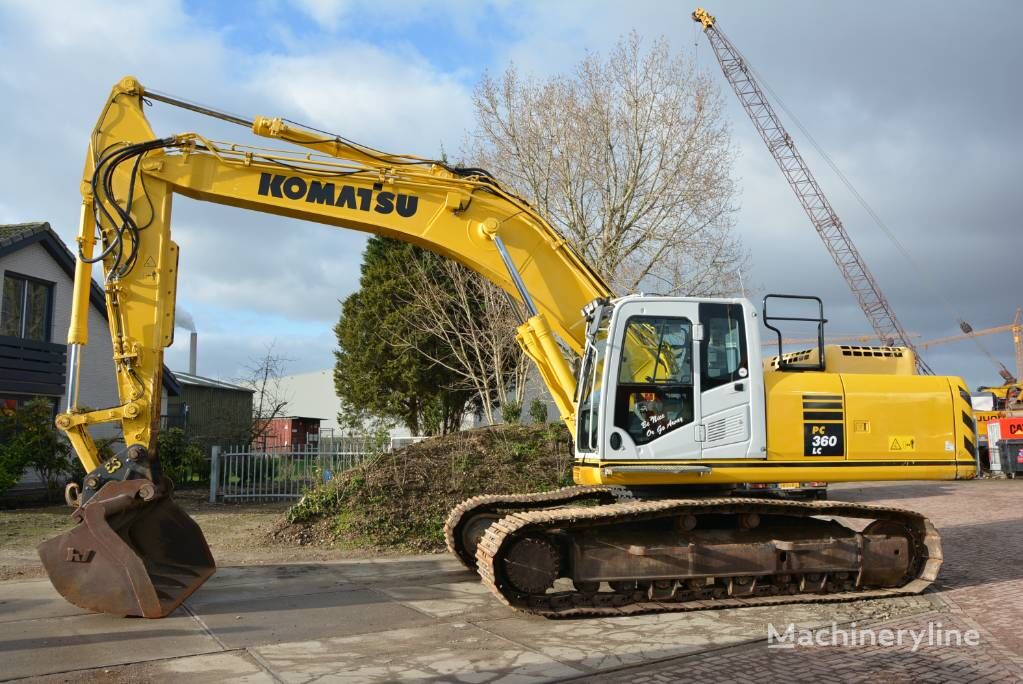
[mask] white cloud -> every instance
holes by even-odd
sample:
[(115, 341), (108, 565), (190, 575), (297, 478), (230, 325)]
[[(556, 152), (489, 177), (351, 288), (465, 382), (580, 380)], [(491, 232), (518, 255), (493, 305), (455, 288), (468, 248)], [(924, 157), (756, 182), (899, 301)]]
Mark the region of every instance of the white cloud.
[[(246, 54), (231, 46), (220, 32), (197, 23), (176, 1), (104, 2), (94, 0), (78, 3), (10, 3), (0, 6), (0, 113), (12, 132), (0, 139), (0, 156), (9, 161), (0, 167), (0, 221), (48, 220), (68, 243), (77, 232), (80, 176), (88, 135), (111, 86), (128, 72), (150, 87), (230, 111), (290, 117), (390, 151), (437, 155), (443, 145), (455, 149), (469, 120), (468, 92), (455, 76), (438, 71), (411, 49), (387, 50), (359, 43), (293, 48), (292, 54)], [(304, 370), (332, 363), (332, 328), (339, 314), (338, 300), (356, 289), (365, 235), (178, 198), (175, 203), (173, 235), (182, 247), (178, 300), (194, 311), (207, 349), (204, 373), (233, 376), (240, 356), (250, 356), (271, 339)], [(158, 135), (189, 129), (241, 142), (249, 139), (244, 130), (156, 104), (148, 113)], [(340, 18), (344, 3), (321, 3), (319, 19)], [(226, 310), (233, 312), (230, 329), (209, 318)], [(183, 335), (167, 358), (180, 358), (188, 336)]]
[(348, 0), (293, 0), (294, 4), (302, 11), (327, 30), (335, 30), (344, 14), (351, 4)]
[(375, 46), (348, 42), (320, 52), (301, 55), (267, 55), (259, 59), (252, 78), (246, 85), (248, 91), (262, 93), (293, 118), (337, 132), (357, 141), (389, 151), (437, 156), (443, 143), (448, 150), (458, 146), (464, 131), (472, 124), (470, 91), (453, 75), (441, 72), (410, 50), (385, 50)]

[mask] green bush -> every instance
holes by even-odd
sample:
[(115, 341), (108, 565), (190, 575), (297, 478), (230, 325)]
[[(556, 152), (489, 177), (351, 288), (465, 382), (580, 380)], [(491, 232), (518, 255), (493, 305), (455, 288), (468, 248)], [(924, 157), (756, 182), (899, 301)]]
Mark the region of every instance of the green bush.
[(41, 398), (32, 400), (12, 411), (5, 411), (0, 426), (0, 491), (17, 483), (26, 468), (31, 468), (45, 485), (48, 492), (52, 494), (58, 490), (66, 477), (74, 472), (75, 462), (70, 445), (53, 424), (53, 405), (51, 400)]
[(200, 473), (204, 465), (204, 457), (200, 448), (188, 440), (183, 430), (179, 428), (170, 428), (160, 432), (157, 439), (157, 454), (160, 460), (162, 474), (168, 477), (177, 484), (182, 484), (188, 481), (194, 473)]
[(536, 424), (547, 423), (549, 420), (548, 408), (547, 404), (538, 398), (534, 398), (531, 402), (529, 408), (529, 414), (532, 422)]
[(501, 407), (501, 415), (502, 421), (506, 424), (516, 424), (520, 423), (522, 410), (522, 406), (521, 402), (510, 400), (503, 403)]
[(566, 426), (553, 423), (537, 426), (507, 425), (470, 430), (430, 439), (392, 451), (383, 452), (307, 492), (269, 534), (271, 538), (306, 539), (313, 543), (344, 547), (434, 551), (444, 548), (443, 526), (450, 509), (470, 496), (545, 491), (572, 483), (573, 448)]
[(22, 450), (14, 447), (17, 420), (15, 411), (10, 409), (3, 409), (0, 413), (0, 493), (15, 485), (19, 481), (26, 466), (26, 461)]

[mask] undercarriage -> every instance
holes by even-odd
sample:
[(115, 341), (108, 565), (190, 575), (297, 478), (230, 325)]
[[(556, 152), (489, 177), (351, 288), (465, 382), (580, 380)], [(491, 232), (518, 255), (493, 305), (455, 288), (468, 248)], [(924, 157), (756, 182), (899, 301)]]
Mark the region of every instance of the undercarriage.
[(920, 593), (936, 578), (942, 559), (939, 534), (926, 518), (909, 510), (836, 502), (769, 501), (734, 497), (634, 500), (629, 490), (607, 486), (579, 487), (534, 494), (475, 497), (454, 508), (445, 527), (447, 546), (466, 566), (476, 570), (484, 583), (503, 603), (517, 610), (549, 617), (599, 616), (697, 610), (782, 603), (845, 601)]

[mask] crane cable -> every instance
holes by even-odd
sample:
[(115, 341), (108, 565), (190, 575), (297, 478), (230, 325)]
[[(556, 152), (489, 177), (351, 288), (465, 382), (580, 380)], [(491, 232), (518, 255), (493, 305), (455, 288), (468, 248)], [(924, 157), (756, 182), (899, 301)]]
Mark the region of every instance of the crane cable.
[[(739, 53), (745, 66), (792, 121), (862, 207), (904, 258), (934, 292), (940, 289), (932, 275), (921, 266), (894, 233), (862, 195), (797, 117), (786, 105), (783, 100), (751, 63)], [(952, 308), (947, 299), (940, 297), (938, 299), (966, 336), (973, 340), (981, 352), (998, 368), (1005, 369), (1004, 365), (996, 358), (973, 332), (972, 326)]]

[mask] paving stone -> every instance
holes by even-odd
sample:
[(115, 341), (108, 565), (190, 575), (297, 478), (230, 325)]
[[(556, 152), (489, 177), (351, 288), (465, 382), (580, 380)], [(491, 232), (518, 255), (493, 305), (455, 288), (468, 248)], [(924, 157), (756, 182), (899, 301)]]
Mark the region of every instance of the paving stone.
[(84, 684), (98, 681), (122, 683), (173, 681), (186, 681), (190, 684), (271, 684), (276, 680), (250, 656), (242, 651), (233, 651), (120, 666), (52, 675), (34, 679), (35, 684)]
[(0, 625), (0, 679), (43, 675), (75, 669), (100, 667), (219, 651), (221, 647), (187, 614), (180, 611), (162, 620), (129, 619), (91, 614), (10, 622)]
[(227, 648), (236, 648), (275, 643), (299, 641), (360, 633), (370, 633), (391, 629), (396, 625), (414, 626), (432, 622), (431, 618), (410, 608), (397, 604), (381, 593), (366, 589), (347, 590), (288, 596), (249, 597), (238, 601), (210, 602), (190, 608)]
[(278, 677), (287, 682), (306, 682), (317, 680), (336, 682), (433, 682), (440, 681), (521, 683), (546, 682), (580, 675), (581, 671), (509, 642), (468, 623), (448, 623), (436, 626), (393, 630), (366, 636), (354, 636), (259, 647), (254, 650)]
[(69, 603), (56, 591), (48, 580), (33, 580), (0, 584), (0, 633), (4, 630), (3, 623), (24, 620), (71, 616), (87, 614), (87, 612)]

